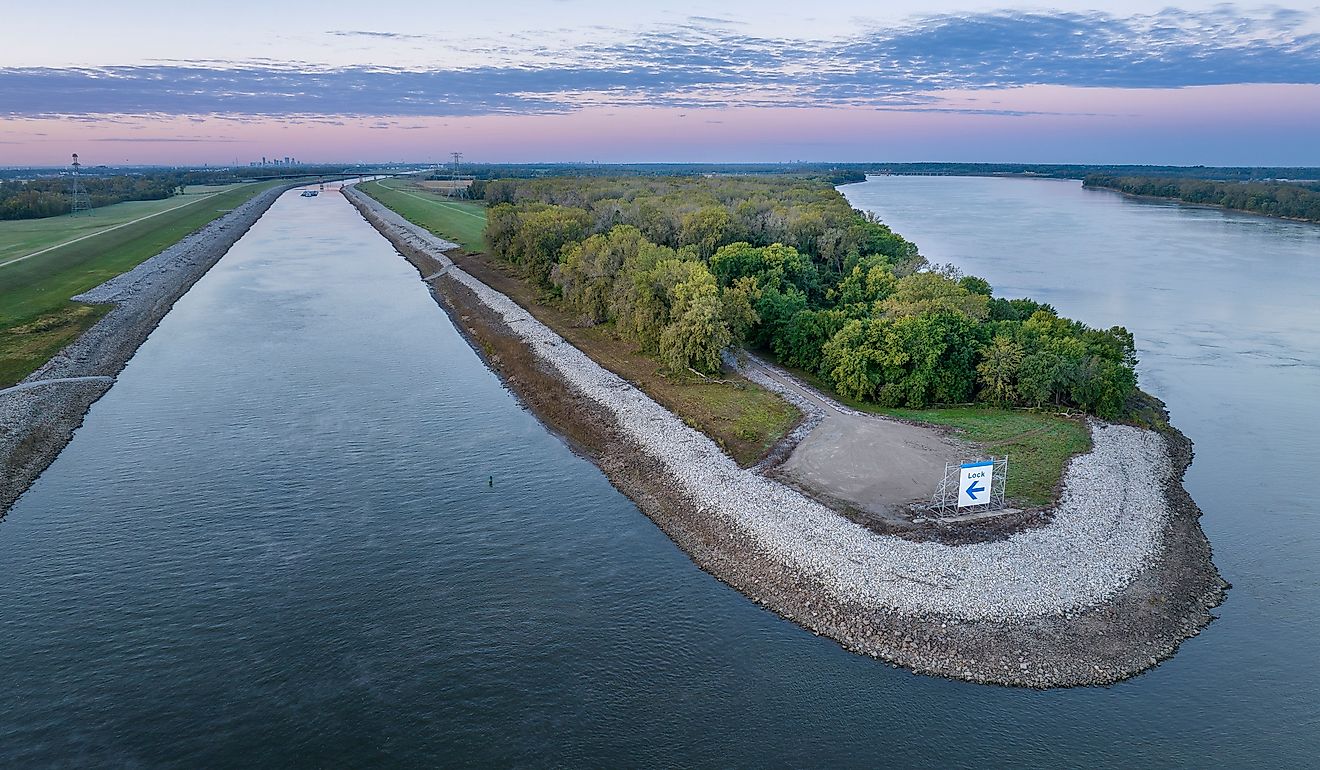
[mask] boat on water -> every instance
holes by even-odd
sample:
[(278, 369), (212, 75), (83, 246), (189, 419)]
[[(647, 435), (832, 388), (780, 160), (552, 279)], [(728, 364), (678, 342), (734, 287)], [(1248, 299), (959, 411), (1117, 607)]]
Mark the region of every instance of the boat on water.
[(317, 197), (319, 193), (317, 190), (305, 190), (301, 192), (301, 197)]

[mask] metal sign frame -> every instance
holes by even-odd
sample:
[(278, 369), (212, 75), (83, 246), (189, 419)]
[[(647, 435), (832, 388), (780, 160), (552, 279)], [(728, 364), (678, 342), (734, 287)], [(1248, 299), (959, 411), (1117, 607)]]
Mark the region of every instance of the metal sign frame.
[[(1008, 456), (994, 457), (975, 459), (946, 464), (945, 473), (931, 500), (931, 509), (940, 513), (974, 513), (1001, 510), (1006, 507), (1006, 497), (1005, 493), (1008, 468)], [(987, 501), (983, 504), (959, 507), (960, 482), (963, 465), (967, 463), (993, 462), (991, 491)]]

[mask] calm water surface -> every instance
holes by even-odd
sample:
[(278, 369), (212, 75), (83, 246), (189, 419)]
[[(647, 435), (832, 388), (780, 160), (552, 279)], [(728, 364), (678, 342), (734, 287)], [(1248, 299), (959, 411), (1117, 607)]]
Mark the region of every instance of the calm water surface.
[(696, 568), (599, 474), (523, 411), (466, 346), (403, 260), (336, 194), (308, 200), (286, 195), (167, 316), (60, 457), (0, 526), (0, 764), (189, 767), (435, 765), (971, 766), (1304, 765), (1320, 752), (1316, 519), (1296, 495), (1319, 424), (1316, 328), (1320, 328), (1320, 228), (1121, 200), (1063, 183), (921, 178), (881, 180), (845, 188), (856, 204), (874, 208), (937, 260), (956, 260), (1009, 294), (1030, 293), (1094, 324), (1125, 323), (1139, 335), (1144, 383), (1168, 400), (1177, 423), (1199, 443), (1190, 481), (1221, 566), (1236, 586), (1219, 620), (1168, 664), (1121, 686), (1041, 693), (982, 687), (914, 676), (852, 655), (762, 611)]

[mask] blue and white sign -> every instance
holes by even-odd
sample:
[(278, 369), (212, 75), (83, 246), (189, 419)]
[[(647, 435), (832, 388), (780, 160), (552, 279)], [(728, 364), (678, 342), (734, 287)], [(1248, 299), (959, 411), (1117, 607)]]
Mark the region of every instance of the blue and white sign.
[(958, 508), (990, 503), (993, 484), (993, 460), (962, 464), (961, 469), (959, 487)]

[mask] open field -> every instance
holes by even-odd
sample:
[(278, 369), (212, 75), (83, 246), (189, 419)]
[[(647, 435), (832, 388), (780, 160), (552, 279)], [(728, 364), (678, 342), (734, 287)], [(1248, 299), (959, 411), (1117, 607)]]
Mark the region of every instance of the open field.
[(1081, 418), (1065, 417), (1057, 414), (977, 407), (956, 407), (925, 410), (882, 410), (886, 414), (902, 419), (951, 427), (960, 431), (962, 437), (979, 445), (989, 455), (1010, 457), (1007, 496), (1015, 502), (1036, 506), (1048, 505), (1054, 502), (1061, 477), (1068, 460), (1075, 455), (1091, 450), (1091, 438), (1086, 425)]
[[(0, 250), (20, 242), (37, 243), (37, 249), (51, 249), (30, 258), (0, 266), (0, 387), (11, 385), (34, 370), (101, 317), (103, 310), (72, 302), (70, 298), (128, 270), (261, 191), (281, 182), (271, 182), (234, 186), (212, 195), (144, 202), (125, 203), (98, 209), (96, 215), (3, 223), (0, 229)], [(20, 255), (29, 253), (30, 246), (18, 251)]]
[(173, 208), (199, 202), (189, 195), (160, 200), (124, 202), (98, 208), (92, 213), (0, 222), (0, 265), (52, 247), (148, 216), (156, 215)]
[(1032, 507), (1053, 504), (1066, 464), (1070, 458), (1091, 449), (1090, 433), (1082, 418), (1055, 413), (976, 406), (923, 409), (892, 409), (845, 398), (830, 390), (819, 378), (800, 370), (794, 370), (795, 375), (843, 403), (856, 409), (908, 421), (953, 428), (960, 438), (978, 445), (987, 455), (1008, 456), (1010, 465), (1007, 495), (1011, 502)]
[(234, 184), (208, 185), (189, 185), (184, 188), (183, 195), (195, 195), (216, 193), (228, 190), (238, 186), (243, 183), (236, 183)]
[(421, 186), (415, 180), (392, 178), (359, 184), (358, 188), (414, 223), (427, 229), (435, 234), (458, 243), (469, 252), (484, 251), (485, 206), (477, 202), (454, 200)]
[(445, 192), (452, 190), (464, 190), (470, 187), (474, 180), (470, 179), (449, 179), (445, 180), (424, 180), (416, 183), (424, 189)]

